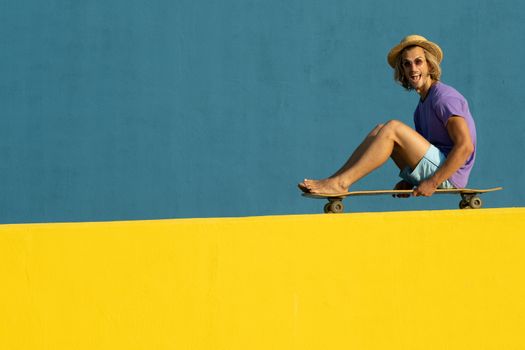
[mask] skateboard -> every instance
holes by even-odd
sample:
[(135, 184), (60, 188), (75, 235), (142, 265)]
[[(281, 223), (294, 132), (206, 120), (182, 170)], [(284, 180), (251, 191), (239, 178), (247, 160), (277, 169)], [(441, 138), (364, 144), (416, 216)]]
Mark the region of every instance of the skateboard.
[[(353, 191), (344, 193), (327, 195), (320, 194), (302, 193), (304, 197), (319, 199), (327, 199), (328, 203), (324, 207), (324, 213), (342, 213), (344, 209), (343, 201), (346, 197), (359, 196), (388, 195), (398, 195), (403, 194), (408, 195), (412, 194), (413, 190), (370, 190), (366, 191)], [(489, 192), (499, 191), (503, 189), (503, 187), (494, 187), (496, 188), (482, 189), (471, 189), (467, 188), (459, 189), (437, 189), (434, 194), (458, 194), (462, 197), (459, 203), (459, 209), (478, 209), (482, 207), (483, 202), (479, 195)]]

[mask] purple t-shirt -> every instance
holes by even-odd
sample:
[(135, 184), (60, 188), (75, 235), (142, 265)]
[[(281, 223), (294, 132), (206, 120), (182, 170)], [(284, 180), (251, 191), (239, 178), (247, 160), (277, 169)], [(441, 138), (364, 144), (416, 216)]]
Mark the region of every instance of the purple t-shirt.
[(453, 147), (454, 144), (449, 135), (446, 127), (448, 120), (451, 116), (459, 116), (464, 118), (469, 128), (471, 139), (474, 145), (474, 151), (465, 164), (452, 175), (449, 180), (455, 187), (460, 188), (466, 187), (471, 170), (475, 161), (476, 147), (476, 133), (475, 124), (470, 112), (466, 99), (455, 89), (440, 82), (438, 82), (431, 87), (425, 101), (420, 101), (414, 113), (414, 122), (416, 131), (420, 134), (447, 156)]

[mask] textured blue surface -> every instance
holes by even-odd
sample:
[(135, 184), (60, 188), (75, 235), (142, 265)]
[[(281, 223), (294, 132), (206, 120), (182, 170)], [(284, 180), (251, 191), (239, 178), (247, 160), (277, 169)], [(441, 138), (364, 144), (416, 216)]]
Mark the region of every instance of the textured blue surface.
[[(525, 3), (520, 1), (426, 2), (422, 8), (412, 1), (323, 1), (301, 0), (148, 1), (126, 0), (73, 2), (67, 1), (7, 0), (0, 3), (0, 222), (77, 221), (311, 213), (320, 212), (322, 202), (301, 198), (295, 184), (305, 177), (324, 177), (334, 171), (375, 124), (394, 118), (410, 123), (418, 97), (396, 85), (386, 61), (387, 51), (407, 34), (418, 33), (440, 44), (445, 54), (442, 80), (458, 89), (468, 100), (477, 125), (479, 142), (478, 160), (471, 177), (470, 187), (505, 186), (505, 191), (485, 196), (487, 207), (524, 206), (524, 102), (520, 59), (525, 56)], [(350, 211), (373, 211), (456, 208), (457, 198), (443, 196), (427, 199), (395, 200), (389, 197), (361, 198), (347, 202)], [(356, 185), (354, 189), (390, 189), (397, 180), (397, 171), (392, 162)]]

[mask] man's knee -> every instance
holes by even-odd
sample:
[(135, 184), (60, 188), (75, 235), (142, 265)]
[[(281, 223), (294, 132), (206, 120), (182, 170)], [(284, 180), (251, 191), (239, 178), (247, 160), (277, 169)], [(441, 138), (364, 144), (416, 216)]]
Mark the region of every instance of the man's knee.
[(411, 129), (411, 128), (402, 122), (398, 120), (392, 119), (385, 123), (382, 128), (378, 131), (377, 137), (384, 138), (398, 142), (406, 135), (407, 135), (407, 131)]
[(385, 123), (381, 131), (387, 134), (394, 134), (398, 133), (401, 129), (403, 129), (407, 127), (407, 125), (402, 122), (398, 120), (392, 119)]
[(375, 126), (369, 134), (369, 136), (377, 136), (377, 135), (380, 131), (383, 128), (384, 124), (379, 124)]
[(402, 122), (398, 120), (393, 119), (381, 124), (379, 124), (371, 131), (370, 136), (376, 136), (380, 134), (380, 133), (384, 135), (389, 135), (394, 134), (399, 131), (399, 129), (407, 127), (407, 125)]
[(387, 127), (395, 129), (406, 126), (407, 125), (398, 120), (394, 119), (387, 121), (384, 125)]

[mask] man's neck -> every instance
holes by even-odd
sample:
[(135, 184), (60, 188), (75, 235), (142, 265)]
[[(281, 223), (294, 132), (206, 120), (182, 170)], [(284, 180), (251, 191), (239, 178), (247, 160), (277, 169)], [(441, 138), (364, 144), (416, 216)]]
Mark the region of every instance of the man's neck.
[(424, 101), (426, 98), (431, 88), (431, 87), (437, 82), (429, 78), (429, 82), (425, 86), (420, 89), (416, 90), (418, 94), (419, 94), (422, 101)]

